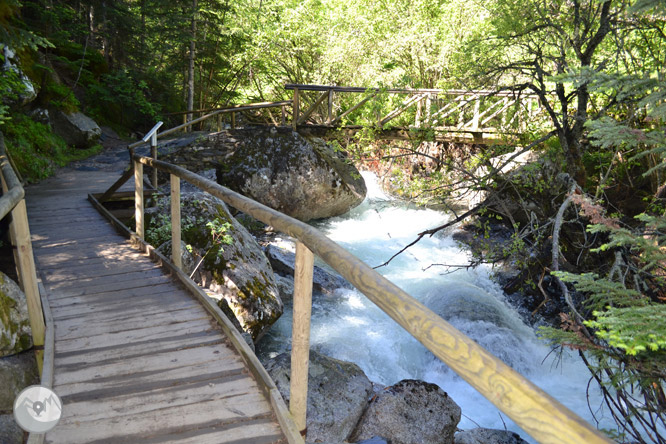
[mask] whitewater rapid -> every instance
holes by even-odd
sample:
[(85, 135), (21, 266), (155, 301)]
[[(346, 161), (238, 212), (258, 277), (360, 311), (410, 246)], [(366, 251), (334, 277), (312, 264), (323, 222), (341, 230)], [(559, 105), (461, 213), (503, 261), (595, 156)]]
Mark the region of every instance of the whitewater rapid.
[[(446, 232), (427, 237), (378, 271), (408, 293), (436, 312), (499, 358), (595, 426), (591, 411), (599, 418), (603, 417), (601, 395), (592, 383), (588, 388), (589, 372), (575, 355), (554, 353), (549, 348), (507, 303), (503, 292), (490, 278), (492, 270), (486, 266), (469, 269), (457, 267), (468, 263), (469, 256)], [(321, 352), (338, 359), (354, 362), (364, 370), (370, 380), (388, 386), (406, 378), (424, 380), (438, 385), (451, 396), (462, 409), (463, 417), (459, 425), (461, 429), (482, 427), (513, 430), (532, 443), (531, 438), (364, 296), (356, 290), (338, 289), (331, 295), (314, 294), (311, 331), (311, 346)], [(446, 223), (451, 217), (448, 213), (409, 206), (384, 194), (372, 174), (363, 173), (369, 190), (366, 200), (346, 215), (314, 224), (326, 235), (372, 266), (380, 265), (414, 239), (419, 232)], [(258, 354), (269, 357), (289, 349), (291, 326), (291, 307), (286, 305), (284, 313), (258, 347)], [(609, 428), (612, 422), (602, 424)]]

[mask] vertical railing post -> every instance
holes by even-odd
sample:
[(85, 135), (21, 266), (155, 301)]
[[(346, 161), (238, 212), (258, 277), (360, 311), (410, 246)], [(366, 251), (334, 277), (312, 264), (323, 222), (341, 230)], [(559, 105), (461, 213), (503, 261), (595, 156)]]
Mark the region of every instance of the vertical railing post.
[(333, 119), (333, 89), (329, 89), (328, 94), (328, 109), (327, 116), (326, 125), (330, 125)]
[(432, 101), (432, 95), (428, 93), (426, 100), (426, 122), (430, 125), (431, 118), (432, 112), (431, 113)]
[(16, 249), (16, 265), (21, 286), (23, 291), (26, 296), (28, 312), (39, 372), (41, 376), (43, 362), (45, 326), (40, 295), (37, 282), (36, 271), (30, 236), (25, 199), (22, 199), (11, 212), (12, 218), (10, 226), (10, 235), (12, 243)]
[(420, 127), (422, 112), (422, 102), (420, 99), (417, 103), (417, 108), (415, 118), (415, 127)]
[[(157, 160), (157, 131), (154, 131), (151, 137), (151, 157), (155, 160)], [(153, 188), (158, 189), (158, 172), (157, 168), (153, 167), (151, 177), (151, 181)]]
[(181, 234), (181, 219), (180, 196), (180, 178), (172, 174), (170, 175), (171, 195), (171, 214), (172, 236), (172, 261), (175, 266), (182, 269)]
[(305, 436), (306, 425), (308, 374), (309, 358), (310, 324), (312, 301), (312, 284), (314, 257), (312, 252), (302, 243), (296, 242), (296, 253), (294, 279), (292, 342), (291, 363), (290, 401), (289, 407), (297, 427)]
[(286, 126), (286, 108), (283, 104), (283, 106), (281, 106), (281, 126)]
[(222, 114), (218, 114), (217, 117), (217, 132), (220, 132), (222, 129)]
[(480, 105), (481, 99), (482, 98), (478, 97), (474, 107), (474, 113), (472, 123), (472, 130), (476, 131), (477, 130), (479, 129), (479, 123)]
[(293, 119), (292, 124), (293, 130), (297, 130), (298, 123), (300, 111), (300, 97), (299, 90), (298, 88), (294, 88), (293, 107)]
[(144, 203), (143, 180), (143, 164), (135, 160), (134, 162), (135, 190), (135, 211), (136, 233), (141, 239), (145, 239), (144, 224)]
[(234, 129), (236, 128), (236, 114), (237, 113), (233, 112), (231, 114), (231, 128)]

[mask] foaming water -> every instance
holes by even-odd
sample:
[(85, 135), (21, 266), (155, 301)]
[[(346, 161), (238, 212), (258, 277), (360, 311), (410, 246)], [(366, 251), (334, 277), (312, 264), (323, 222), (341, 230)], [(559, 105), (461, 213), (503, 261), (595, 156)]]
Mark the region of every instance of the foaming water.
[[(588, 399), (592, 408), (597, 409), (601, 404), (600, 394), (588, 388), (589, 373), (583, 364), (573, 355), (555, 355), (537, 339), (533, 331), (507, 303), (501, 289), (489, 279), (490, 269), (483, 267), (469, 270), (457, 267), (468, 262), (468, 254), (457, 245), (449, 235), (439, 234), (432, 237), (426, 237), (378, 271), (401, 288), (430, 308), (503, 361), (587, 420), (592, 421)], [(373, 382), (389, 385), (406, 378), (420, 379), (435, 383), (452, 396), (463, 412), (460, 429), (480, 427), (515, 430), (526, 440), (530, 438), (471, 387), (358, 291), (338, 288), (333, 295), (314, 295), (311, 331), (311, 345), (325, 354), (358, 364)], [(362, 204), (344, 216), (318, 223), (317, 227), (332, 239), (372, 266), (380, 265), (414, 239), (420, 231), (445, 224), (451, 217), (446, 213), (425, 209), (418, 209), (392, 199), (381, 191), (374, 176), (364, 173), (369, 195)], [(286, 306), (285, 312), (259, 346), (258, 353), (270, 356), (289, 348), (291, 324), (291, 306)]]

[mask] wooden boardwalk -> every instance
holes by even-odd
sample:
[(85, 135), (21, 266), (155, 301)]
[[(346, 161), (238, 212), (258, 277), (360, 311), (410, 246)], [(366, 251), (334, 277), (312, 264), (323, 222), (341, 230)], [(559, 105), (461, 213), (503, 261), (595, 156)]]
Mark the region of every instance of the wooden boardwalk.
[(63, 416), (57, 427), (46, 435), (46, 442), (57, 443), (227, 443), (250, 444), (286, 442), (276, 418), (259, 385), (218, 324), (196, 300), (161, 268), (131, 246), (86, 200), (87, 192), (105, 190), (119, 175), (111, 172), (65, 170), (57, 176), (27, 189), (27, 204), (37, 269), (46, 290), (55, 325), (54, 389), (63, 400)]

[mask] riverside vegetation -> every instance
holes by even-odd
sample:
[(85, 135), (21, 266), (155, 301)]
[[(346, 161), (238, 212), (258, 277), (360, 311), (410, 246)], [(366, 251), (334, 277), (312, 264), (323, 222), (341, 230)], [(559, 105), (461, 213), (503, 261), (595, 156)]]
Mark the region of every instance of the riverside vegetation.
[[(365, 0), (254, 0), (102, 1), (5, 0), (0, 7), (2, 58), (0, 125), (16, 165), (27, 180), (39, 180), (55, 166), (90, 152), (72, 149), (51, 133), (48, 123), (37, 123), (36, 110), (83, 111), (123, 135), (145, 132), (158, 119), (175, 119), (170, 112), (286, 98), (283, 83), (303, 83), (424, 88), (487, 89), (537, 94), (548, 119), (530, 122), (520, 138), (484, 148), (469, 146), (463, 156), (457, 147), (434, 143), (428, 127), (414, 133), (413, 144), (376, 143), (372, 129), (352, 139), (338, 138), (339, 146), (362, 166), (383, 170), (395, 189), (424, 202), (449, 205), (468, 189), (483, 198), (465, 214), (478, 240), (476, 262), (506, 262), (519, 271), (506, 288), (532, 300), (535, 314), (550, 309), (559, 316), (554, 326), (543, 331), (546, 341), (579, 351), (619, 427), (608, 433), (622, 441), (666, 443), (666, 399), (664, 383), (666, 364), (665, 200), (664, 159), (666, 152), (666, 6), (659, 0), (489, 0), (484, 2), (457, 0), (398, 0), (390, 3)], [(380, 94), (373, 104), (346, 116), (349, 123), (368, 124), (379, 110), (389, 112), (395, 99)], [(499, 167), (497, 159), (515, 155), (529, 149), (536, 161), (508, 173)], [(489, 233), (501, 225), (506, 242), (483, 242)], [(405, 124), (415, 117), (406, 112), (395, 124)], [(432, 227), (423, 237), (444, 228)]]

